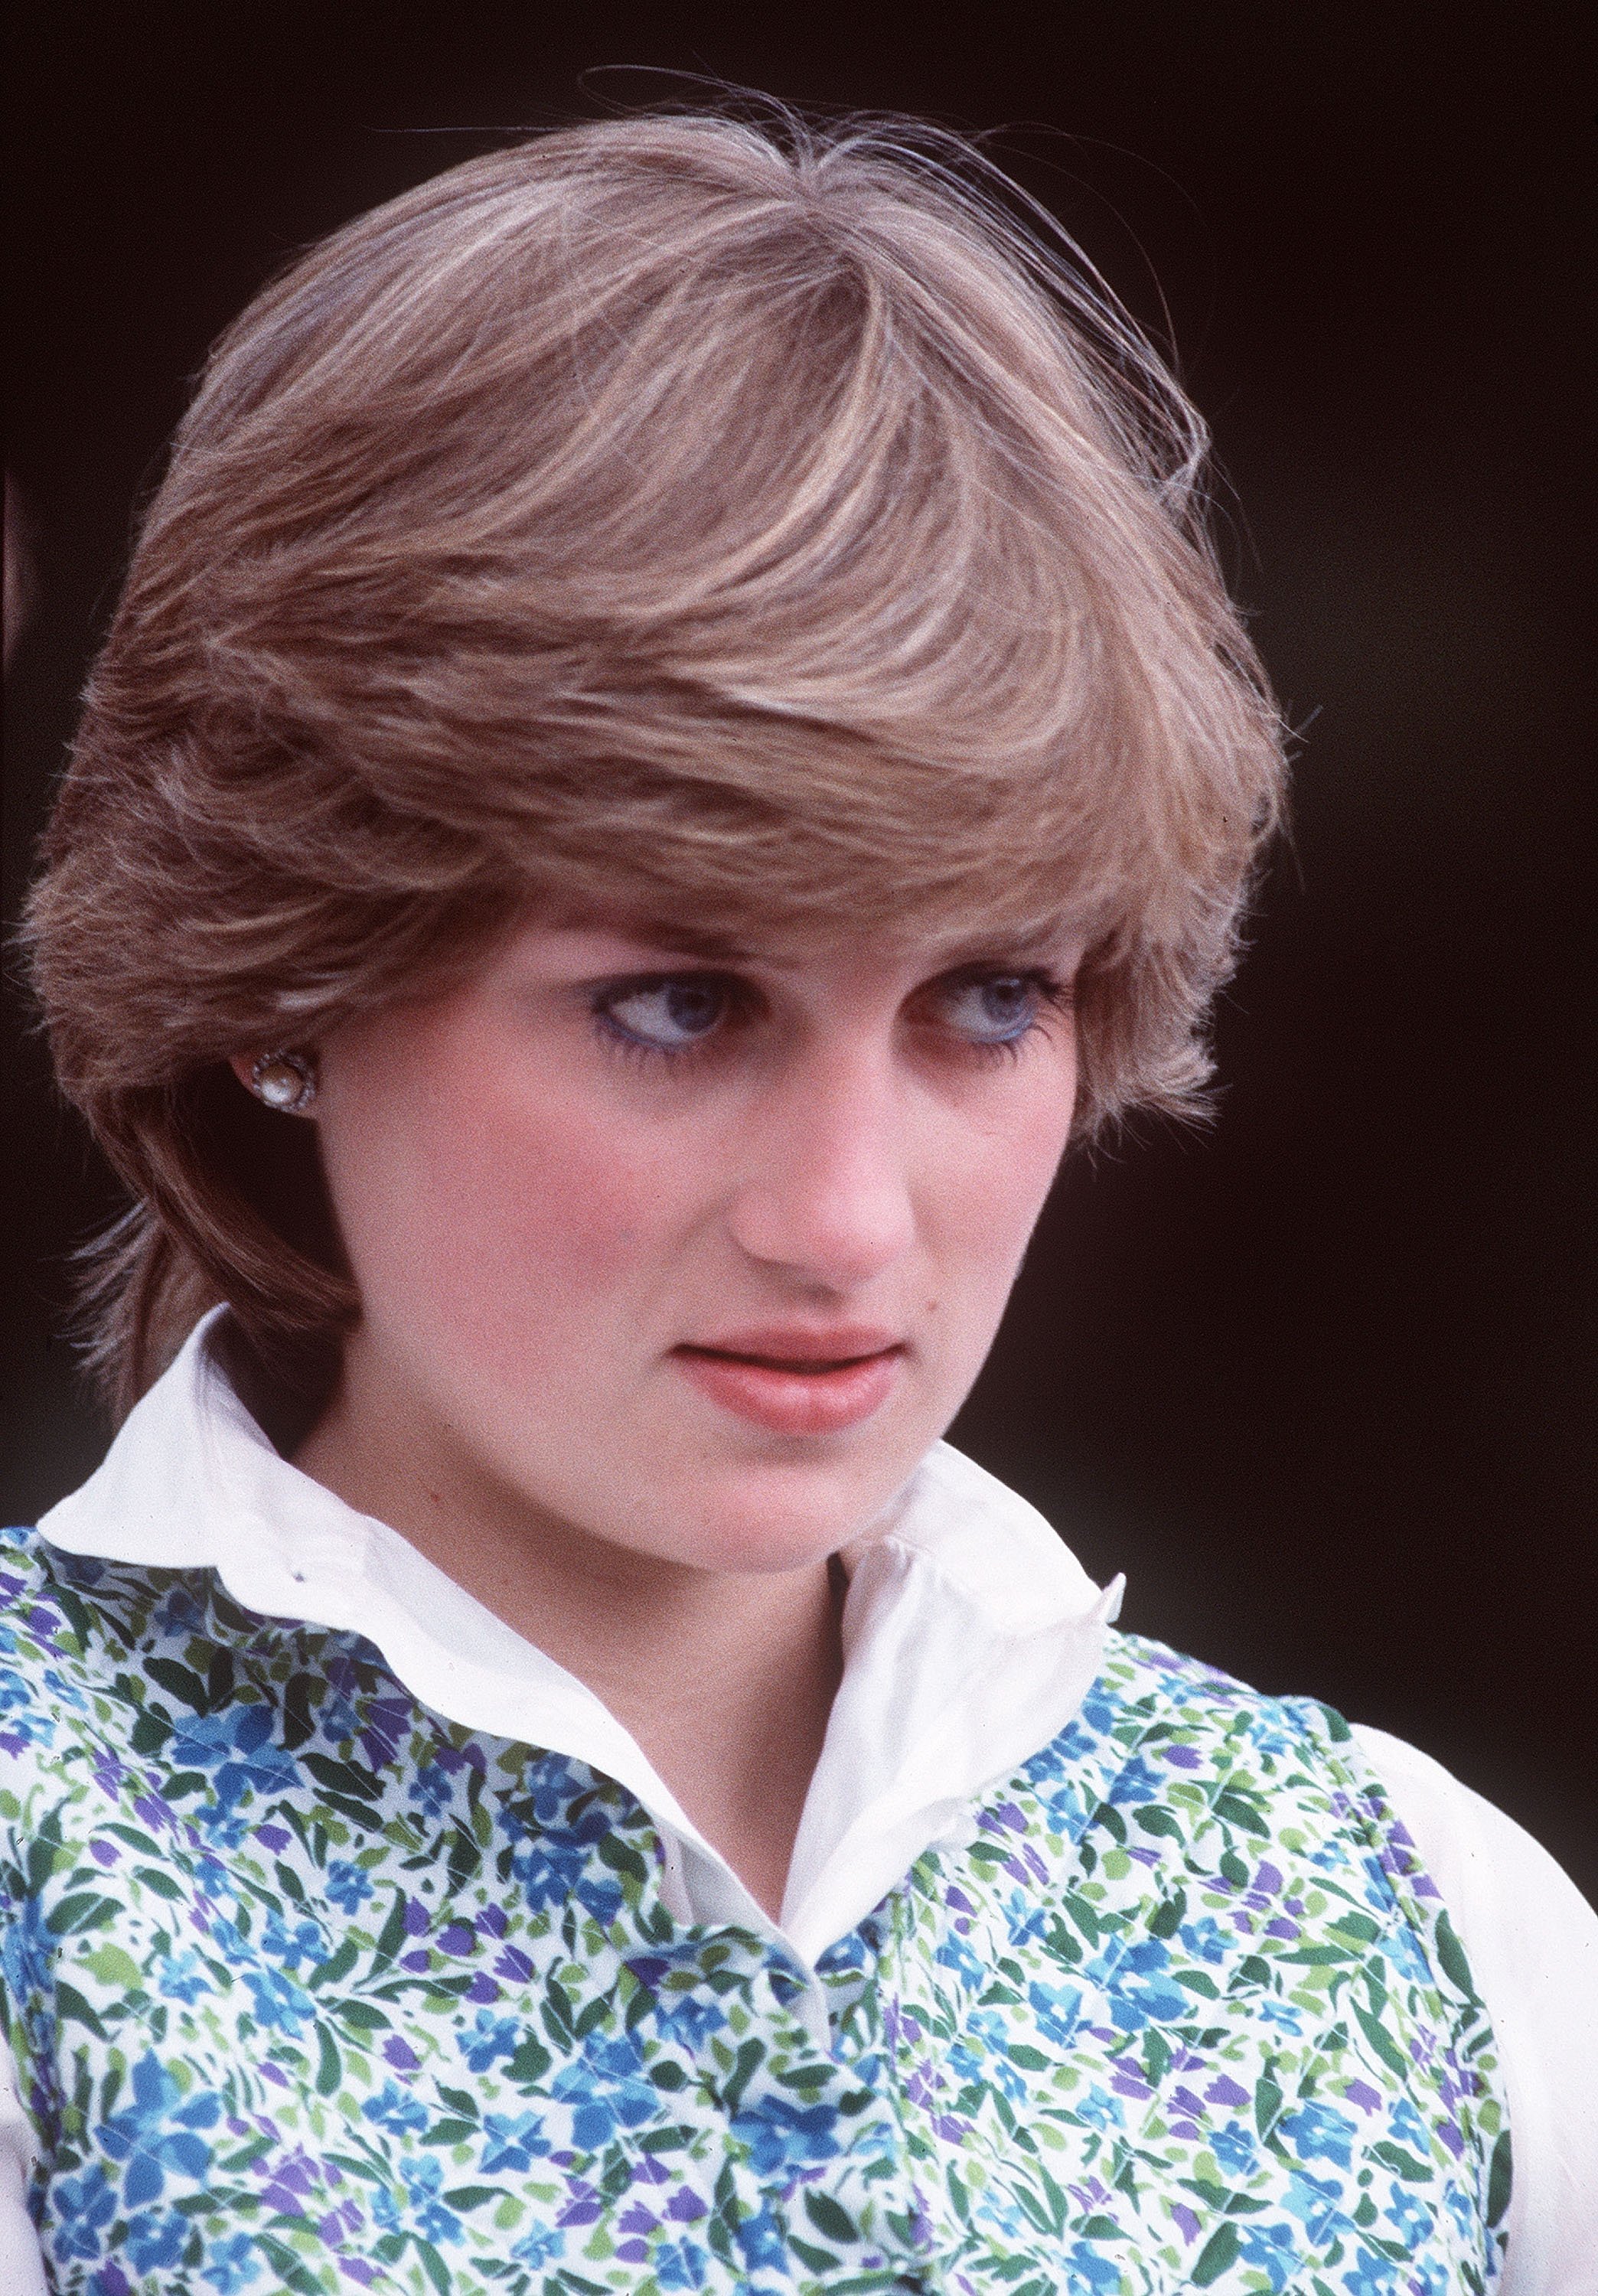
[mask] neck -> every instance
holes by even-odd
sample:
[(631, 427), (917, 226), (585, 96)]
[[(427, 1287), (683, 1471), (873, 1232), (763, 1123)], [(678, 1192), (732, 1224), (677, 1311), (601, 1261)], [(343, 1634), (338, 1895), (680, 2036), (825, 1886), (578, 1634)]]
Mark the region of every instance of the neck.
[(401, 1445), (387, 1414), (377, 1427), (342, 1388), (295, 1454), (295, 1464), (357, 1510), (388, 1523), (478, 1601), (586, 1685), (626, 1727), (693, 1822), (774, 1918), (779, 1916), (795, 1838), (843, 1667), (833, 1574), (825, 1560), (793, 1571), (744, 1573), (701, 1570), (620, 1547), (551, 1516), (474, 1471), (410, 1420)]

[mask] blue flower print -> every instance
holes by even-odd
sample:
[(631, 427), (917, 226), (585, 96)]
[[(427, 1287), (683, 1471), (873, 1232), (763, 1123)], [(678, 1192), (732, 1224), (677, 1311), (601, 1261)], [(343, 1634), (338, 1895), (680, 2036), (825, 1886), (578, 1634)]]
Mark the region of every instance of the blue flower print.
[(149, 1630), (153, 1640), (184, 1641), (203, 1625), (203, 1613), (190, 1585), (179, 1581), (168, 1588), (154, 1605), (149, 1620)]
[(258, 2277), (261, 2267), (250, 2238), (241, 2232), (225, 2239), (212, 2248), (201, 2271), (201, 2279), (218, 2292), (218, 2296), (232, 2296)]
[(193, 1949), (185, 1948), (182, 1951), (170, 1954), (156, 1964), (152, 1973), (156, 1990), (164, 1997), (191, 2005), (213, 1987), (214, 1980)]
[(1383, 2213), (1395, 2226), (1397, 2238), (1406, 2246), (1417, 2249), (1432, 2226), (1433, 2212), (1417, 2194), (1404, 2185), (1396, 2187)]
[(618, 1918), (624, 1902), (620, 1882), (604, 1873), (595, 1874), (591, 1867), (586, 1868), (574, 1890), (576, 1900), (602, 1929), (609, 1929)]
[(1211, 2148), (1222, 2170), (1231, 2177), (1239, 2177), (1247, 2176), (1253, 2168), (1257, 2149), (1251, 2131), (1234, 2120), (1212, 2136)]
[(511, 2252), (515, 2261), (537, 2267), (559, 2259), (565, 2251), (565, 2234), (553, 2226), (537, 2226), (515, 2243)]
[(1301, 2161), (1325, 2160), (1346, 2170), (1350, 2167), (1351, 2144), (1356, 2133), (1355, 2125), (1348, 2116), (1325, 2104), (1312, 2102), (1278, 2121), (1278, 2129)]
[(836, 2110), (823, 2103), (804, 2108), (779, 2095), (767, 2095), (736, 2116), (733, 2124), (735, 2136), (750, 2147), (751, 2164), (757, 2175), (764, 2178), (788, 2173), (801, 2164), (831, 2160), (838, 2152)]
[(1218, 1965), (1224, 1963), (1233, 1948), (1232, 1936), (1210, 1914), (1199, 1919), (1184, 1923), (1178, 1932), (1181, 1942), (1195, 1959), (1211, 1965)]
[(979, 1995), (987, 1980), (988, 1972), (985, 1964), (961, 1935), (947, 1936), (938, 1945), (934, 1955), (938, 1964), (956, 1972), (973, 1996)]
[(1341, 2284), (1350, 2296), (1394, 2296), (1399, 2285), (1399, 2266), (1394, 2261), (1363, 2249), (1350, 2270), (1341, 2275)]
[(1139, 1754), (1127, 1764), (1110, 1789), (1109, 1799), (1113, 1805), (1143, 1805), (1160, 1800), (1165, 1792), (1166, 1782)]
[(1392, 2135), (1423, 2161), (1428, 2160), (1430, 2152), (1430, 2138), (1425, 2124), (1409, 2098), (1401, 2097), (1395, 2102), (1390, 2122)]
[(168, 2269), (178, 2262), (189, 2236), (189, 2224), (184, 2217), (172, 2211), (160, 2215), (149, 2210), (130, 2219), (126, 2237), (129, 2259), (140, 2272)]
[(379, 2094), (364, 2101), (361, 2109), (363, 2117), (378, 2127), (397, 2134), (424, 2129), (429, 2124), (429, 2113), (422, 2100), (389, 2078)]
[(233, 1810), (247, 1791), (264, 1795), (292, 1787), (299, 1775), (291, 1756), (272, 1741), (273, 1710), (263, 1702), (231, 1707), (213, 1715), (183, 1715), (175, 1728), (168, 1753), (175, 1767), (215, 1772), (212, 1785), (224, 1814)]
[(70, 2258), (89, 2259), (101, 2254), (102, 2234), (118, 2212), (116, 2192), (99, 2162), (89, 2165), (79, 2176), (62, 2178), (52, 2188), (52, 2203), (61, 2223), (53, 2242), (57, 2253)]
[(525, 1837), (515, 1841), (511, 1855), (511, 1871), (521, 1891), (527, 1910), (535, 1913), (570, 1902), (587, 1866), (587, 1854), (578, 1844), (540, 1837)]
[(979, 2054), (962, 2043), (951, 2046), (947, 2060), (954, 2077), (963, 2084), (993, 2082), (1012, 2102), (1018, 2102), (1028, 2093), (1024, 2074), (1002, 2053), (990, 2057), (986, 2052)]
[(280, 2030), (291, 2038), (299, 2037), (306, 2021), (314, 2015), (314, 2005), (309, 1997), (291, 1979), (277, 1970), (261, 1971), (244, 1970), (243, 1980), (251, 1994), (253, 2012), (258, 2024), (266, 2030)]
[(563, 2068), (551, 2086), (555, 2099), (575, 2107), (572, 2126), (574, 2140), (583, 2150), (597, 2150), (610, 2143), (618, 2127), (638, 2128), (656, 2116), (658, 2093), (643, 2075), (642, 2063), (634, 2048), (627, 2041), (615, 2041), (590, 2046), (586, 2062)]
[(1073, 2245), (1065, 2265), (1070, 2276), (1064, 2286), (1071, 2296), (1118, 2296), (1122, 2285), (1120, 2267), (1109, 2257), (1100, 2253), (1085, 2242), (1078, 2241)]
[(41, 1898), (25, 1897), (18, 1911), (0, 1931), (0, 1970), (12, 1999), (35, 1998), (53, 1987), (57, 1939), (46, 1923), (46, 1906)]
[(1299, 2245), (1291, 2226), (1279, 2223), (1272, 2226), (1246, 2227), (1242, 2235), (1242, 2259), (1255, 2270), (1264, 2273), (1275, 2296), (1286, 2288), (1299, 2261)]
[(744, 2267), (750, 2271), (764, 2268), (784, 2272), (790, 2261), (790, 2251), (769, 2203), (763, 2203), (758, 2212), (737, 2222), (734, 2228), (739, 2250)]
[(676, 2042), (697, 2054), (713, 2035), (721, 2031), (725, 2024), (725, 2013), (714, 2000), (690, 1994), (662, 1997), (659, 2012), (660, 2030)]
[(437, 1761), (426, 1765), (417, 1773), (411, 1787), (412, 1797), (418, 1804), (426, 1818), (437, 1819), (454, 1800), (455, 1788), (447, 1772)]
[(656, 2251), (651, 2261), (656, 2278), (661, 2290), (699, 2290), (704, 2286), (709, 2260), (705, 2251), (695, 2243), (685, 2239), (664, 2243)]
[(1047, 2037), (1063, 2048), (1069, 2048), (1079, 2023), (1083, 2000), (1082, 1989), (1078, 1987), (1056, 1987), (1035, 1980), (1028, 1988), (1028, 1999), (1038, 2018), (1038, 2023)]
[(1078, 2120), (1101, 2129), (1122, 2127), (1124, 2122), (1122, 2109), (1118, 2100), (1095, 2085), (1086, 2088), (1070, 2097), (1069, 2109)]
[(210, 2148), (196, 2131), (214, 2126), (220, 2115), (220, 2102), (213, 2093), (201, 2092), (186, 2101), (174, 2075), (163, 2068), (152, 2054), (144, 2055), (132, 2072), (133, 2104), (111, 2116), (96, 2133), (102, 2149), (111, 2159), (126, 2162), (124, 2193), (127, 2204), (134, 2209), (160, 2197), (168, 2169), (197, 2182), (204, 2178), (210, 2163)]
[(320, 1734), (324, 1740), (336, 1747), (344, 1745), (355, 1735), (357, 1726), (357, 1717), (355, 1706), (347, 1694), (336, 1691), (322, 1706), (319, 1717)]
[(417, 2212), (417, 2226), (422, 2236), (434, 2243), (461, 2241), (463, 2233), (459, 2217), (444, 2204), (440, 2197), (443, 2180), (443, 2165), (435, 2156), (413, 2164), (405, 2163), (402, 2173), (413, 2206)]
[(479, 2008), (474, 2028), (463, 2036), (463, 2052), (467, 2064), (474, 2072), (486, 2072), (498, 2059), (512, 2056), (519, 2044), (520, 2029), (515, 2019), (495, 2015), (487, 2008)]
[(325, 1883), (328, 1896), (333, 1904), (347, 1914), (356, 1914), (373, 1893), (373, 1884), (367, 1873), (361, 1867), (347, 1860), (334, 1858), (328, 1866)]
[(485, 2143), (479, 2167), (487, 2176), (504, 2171), (522, 2172), (529, 2169), (534, 2160), (546, 2155), (551, 2148), (542, 2135), (542, 2117), (529, 2112), (516, 2116), (491, 2112), (484, 2115)]
[(1339, 2179), (1318, 2179), (1304, 2170), (1293, 2176), (1282, 2199), (1284, 2209), (1303, 2224), (1308, 2240), (1318, 2246), (1327, 2244), (1346, 2226), (1348, 2219), (1341, 2204), (1344, 2187)]
[(1117, 1989), (1111, 2000), (1111, 2017), (1119, 2030), (1138, 2031), (1149, 2021), (1181, 2021), (1190, 2014), (1191, 1996), (1168, 1975), (1169, 1953), (1158, 1939), (1146, 1939), (1124, 1955), (1117, 1970)]
[(318, 1926), (308, 1919), (300, 1919), (291, 1929), (275, 1908), (268, 1915), (261, 1934), (260, 1949), (263, 1956), (293, 1972), (303, 1963), (316, 1964), (326, 1957), (326, 1942)]

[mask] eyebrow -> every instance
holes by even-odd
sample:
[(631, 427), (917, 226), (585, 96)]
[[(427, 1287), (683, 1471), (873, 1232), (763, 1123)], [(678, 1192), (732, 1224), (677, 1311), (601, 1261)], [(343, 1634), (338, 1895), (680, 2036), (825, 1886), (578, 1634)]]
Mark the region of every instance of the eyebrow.
[(620, 922), (613, 928), (621, 938), (665, 955), (690, 956), (717, 964), (743, 964), (755, 961), (755, 952), (725, 931), (710, 926), (699, 926), (679, 920), (643, 920)]
[[(678, 917), (634, 917), (608, 920), (602, 927), (643, 949), (668, 956), (683, 956), (709, 964), (742, 966), (776, 962), (795, 953), (795, 945), (754, 947), (725, 928), (710, 923), (697, 924)], [(1035, 964), (1056, 954), (1068, 931), (1062, 920), (1014, 933), (1001, 927), (985, 933), (980, 928), (952, 931), (946, 936), (935, 937), (928, 943), (927, 956), (931, 972), (951, 971), (972, 964)]]

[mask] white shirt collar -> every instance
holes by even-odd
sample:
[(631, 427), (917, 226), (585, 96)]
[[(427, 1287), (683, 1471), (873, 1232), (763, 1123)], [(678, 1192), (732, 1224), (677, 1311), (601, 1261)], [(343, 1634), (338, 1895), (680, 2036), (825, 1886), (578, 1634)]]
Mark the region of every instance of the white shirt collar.
[(41, 1520), (42, 1536), (70, 1553), (157, 1567), (214, 1570), (233, 1600), (254, 1612), (357, 1633), (373, 1642), (405, 1686), (434, 1712), (469, 1729), (552, 1749), (619, 1780), (648, 1811), (667, 1846), (667, 1894), (680, 1919), (735, 1923), (779, 1938), (807, 1970), (878, 1902), (927, 1847), (958, 1823), (974, 1794), (1006, 1775), (1066, 1726), (1094, 1678), (1122, 1581), (1102, 1593), (1033, 1507), (948, 1445), (937, 1444), (882, 1518), (844, 1557), (850, 1578), (843, 1620), (845, 1672), (800, 1824), (780, 1926), (774, 1926), (721, 1856), (699, 1833), (629, 1734), (584, 1684), (496, 1618), (387, 1525), (356, 1512), (278, 1455), (240, 1399), (210, 1343), (221, 1308), (202, 1319), (174, 1364), (130, 1414), (97, 1472)]

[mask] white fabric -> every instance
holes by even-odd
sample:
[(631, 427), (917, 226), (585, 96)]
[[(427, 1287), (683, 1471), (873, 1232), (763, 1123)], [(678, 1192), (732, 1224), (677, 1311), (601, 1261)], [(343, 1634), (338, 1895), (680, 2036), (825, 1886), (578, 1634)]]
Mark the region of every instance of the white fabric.
[[(844, 1558), (849, 1583), (843, 1620), (845, 1672), (799, 1827), (780, 1924), (773, 1924), (720, 1855), (697, 1831), (631, 1736), (586, 1686), (487, 1611), (388, 1526), (355, 1512), (280, 1457), (243, 1407), (209, 1345), (214, 1315), (128, 1419), (98, 1472), (42, 1520), (42, 1535), (67, 1551), (160, 1567), (210, 1567), (243, 1608), (363, 1634), (423, 1704), (465, 1727), (561, 1751), (622, 1782), (651, 1816), (667, 1847), (666, 1893), (681, 1917), (739, 1923), (780, 1939), (803, 1970), (850, 1930), (985, 1787), (1008, 1775), (1067, 1724), (1093, 1681), (1123, 1582), (1101, 1592), (1035, 1509), (947, 1445), (937, 1445), (882, 1520)], [(1426, 1756), (1381, 1732), (1356, 1732), (1437, 1881), (1471, 1961), (1498, 2040), (1512, 2111), (1515, 2173), (1504, 2296), (1598, 2296), (1598, 1918), (1536, 1841)], [(35, 2251), (20, 2201), (32, 2134), (7, 2087), (0, 2047), (0, 2291), (29, 2296), (42, 2284), (12, 2256)], [(813, 1978), (804, 2008), (824, 2046), (826, 2007)]]
[(1506, 2266), (1496, 2296), (1594, 2296), (1598, 2289), (1598, 1915), (1547, 1851), (1521, 1827), (1424, 1753), (1381, 1730), (1355, 1725), (1355, 1734), (1392, 1799), (1448, 1909), (1497, 2038), (1508, 2099), (1514, 2170)]

